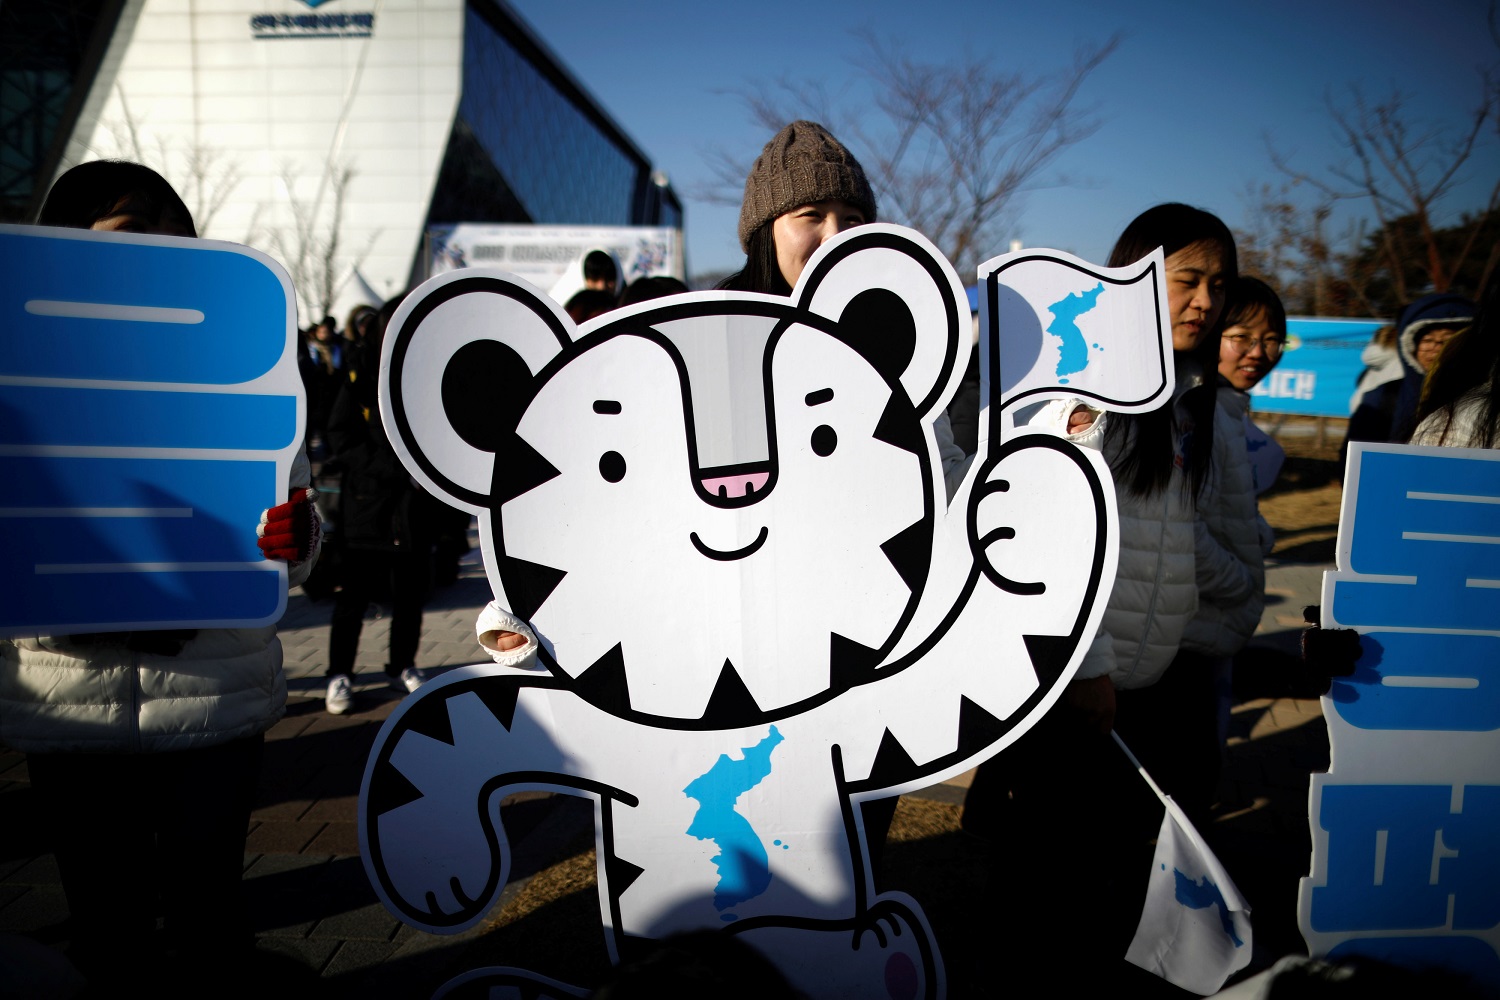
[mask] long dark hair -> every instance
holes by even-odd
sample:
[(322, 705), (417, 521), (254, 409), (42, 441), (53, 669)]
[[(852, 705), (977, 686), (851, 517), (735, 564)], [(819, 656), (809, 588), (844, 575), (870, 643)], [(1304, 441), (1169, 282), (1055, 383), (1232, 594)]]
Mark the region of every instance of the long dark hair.
[(1443, 413), (1439, 444), (1448, 444), (1446, 438), (1452, 427), (1457, 404), (1467, 398), (1481, 401), (1477, 440), (1461, 442), (1464, 446), (1492, 448), (1497, 446), (1497, 425), (1500, 421), (1500, 268), (1496, 268), (1483, 290), (1472, 323), (1448, 345), (1427, 377), (1417, 413), (1418, 422), (1434, 413)]
[(37, 225), (87, 229), (115, 212), (127, 198), (133, 198), (132, 207), (157, 226), (169, 221), (179, 223), (196, 236), (196, 229), (190, 212), (170, 184), (156, 171), (137, 163), (121, 160), (98, 160), (77, 165), (60, 176), (49, 191), (36, 220)]
[(743, 268), (719, 282), (715, 287), (721, 290), (746, 291), (790, 296), (792, 290), (780, 270), (772, 228), (774, 223), (772, 218), (753, 231), (747, 243), (747, 257)]
[[(1144, 211), (1125, 228), (1111, 252), (1108, 263), (1113, 268), (1134, 263), (1160, 246), (1167, 257), (1194, 244), (1206, 241), (1218, 245), (1231, 288), (1238, 271), (1236, 247), (1228, 227), (1214, 214), (1180, 203), (1165, 203)], [(1118, 484), (1139, 497), (1150, 497), (1164, 490), (1170, 482), (1176, 451), (1175, 439), (1181, 430), (1176, 424), (1173, 402), (1169, 400), (1154, 410), (1139, 414), (1112, 414), (1105, 435), (1120, 455), (1113, 470)], [(1186, 444), (1188, 481), (1193, 497), (1200, 495), (1211, 468), (1216, 391), (1214, 378), (1208, 377), (1203, 384), (1183, 394), (1182, 401), (1192, 425)], [(1217, 370), (1220, 348), (1221, 317), (1187, 356), (1208, 376)]]

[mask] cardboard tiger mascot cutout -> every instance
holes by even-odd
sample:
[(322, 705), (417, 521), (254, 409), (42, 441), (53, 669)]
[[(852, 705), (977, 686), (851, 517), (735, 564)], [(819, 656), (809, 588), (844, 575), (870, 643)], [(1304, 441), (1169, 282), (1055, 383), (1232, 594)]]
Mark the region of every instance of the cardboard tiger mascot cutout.
[[(504, 272), (461, 270), (427, 281), (397, 311), (383, 346), (381, 404), (387, 431), (410, 470), (430, 491), (478, 515), (487, 571), (496, 599), (483, 623), (529, 637), (513, 664), (459, 668), (424, 686), (390, 716), (373, 747), (360, 794), (360, 839), (367, 870), (383, 902), (405, 922), (434, 933), (458, 933), (481, 920), (505, 886), (509, 853), (499, 802), (519, 790), (547, 789), (595, 800), (600, 910), (612, 961), (625, 940), (714, 927), (743, 938), (811, 996), (943, 996), (941, 953), (914, 898), (874, 890), (858, 803), (917, 789), (966, 770), (1013, 741), (1056, 700), (1096, 629), (1115, 568), (1114, 501), (1103, 462), (1052, 435), (1000, 433), (999, 405), (982, 410), (981, 451), (949, 499), (933, 425), (954, 393), (970, 351), (970, 312), (955, 273), (925, 238), (900, 227), (870, 224), (822, 246), (790, 297), (724, 292), (690, 293), (618, 310), (576, 328), (545, 294)], [(583, 993), (515, 970), (482, 970), (468, 985), (532, 982), (514, 996)]]

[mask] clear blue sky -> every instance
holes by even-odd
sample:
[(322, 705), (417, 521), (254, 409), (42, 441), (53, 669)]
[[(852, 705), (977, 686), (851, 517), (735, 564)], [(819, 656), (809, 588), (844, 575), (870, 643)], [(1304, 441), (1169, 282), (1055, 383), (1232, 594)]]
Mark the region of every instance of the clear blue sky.
[[(736, 268), (742, 261), (735, 234), (738, 210), (696, 200), (693, 191), (711, 180), (708, 151), (716, 147), (750, 158), (770, 136), (752, 123), (734, 91), (783, 78), (822, 80), (835, 91), (854, 78), (860, 27), (900, 43), (911, 58), (936, 62), (971, 55), (1014, 69), (1046, 73), (1069, 63), (1078, 44), (1124, 32), (1122, 46), (1087, 83), (1082, 102), (1096, 108), (1103, 125), (1059, 161), (1051, 174), (1069, 182), (1028, 194), (1011, 237), (1102, 261), (1122, 227), (1139, 211), (1161, 201), (1180, 200), (1208, 208), (1237, 226), (1245, 209), (1247, 184), (1279, 180), (1266, 152), (1266, 135), (1299, 166), (1313, 169), (1341, 162), (1323, 99), (1357, 82), (1376, 98), (1400, 88), (1416, 120), (1453, 124), (1478, 104), (1480, 68), (1500, 65), (1500, 53), (1486, 27), (1487, 0), (1296, 0), (1227, 5), (1170, 0), (1140, 5), (1094, 0), (884, 1), (759, 0), (731, 5), (702, 0), (658, 0), (650, 4), (573, 0), (507, 0), (672, 182), (686, 203), (688, 264), (692, 273)], [(1446, 204), (1452, 217), (1481, 203), (1500, 174), (1500, 144), (1493, 124), (1459, 194)]]

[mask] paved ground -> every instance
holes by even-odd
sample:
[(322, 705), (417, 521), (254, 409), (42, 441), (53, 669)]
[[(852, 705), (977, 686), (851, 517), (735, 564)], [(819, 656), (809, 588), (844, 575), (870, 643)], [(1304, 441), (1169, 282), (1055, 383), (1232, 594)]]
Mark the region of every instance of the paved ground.
[[(388, 622), (376, 614), (363, 633), (355, 711), (338, 718), (325, 713), (323, 700), (330, 603), (313, 604), (295, 592), (281, 625), (290, 690), (288, 715), (270, 731), (260, 799), (249, 830), (244, 883), (267, 981), (285, 995), (425, 996), (453, 976), (480, 965), (522, 962), (545, 971), (548, 950), (563, 940), (563, 975), (601, 967), (597, 905), (592, 893), (591, 810), (581, 799), (523, 796), (504, 807), (516, 857), (507, 894), (488, 923), (457, 937), (433, 937), (402, 926), (377, 903), (358, 856), (355, 816), (360, 774), (377, 729), (397, 702), (382, 673)], [(1272, 564), (1267, 612), (1253, 650), (1238, 671), (1222, 806), (1210, 837), (1255, 909), (1255, 969), (1303, 946), (1295, 928), (1296, 879), (1307, 871), (1310, 840), (1306, 813), (1309, 771), (1327, 769), (1327, 737), (1317, 700), (1298, 682), (1293, 664), (1303, 604), (1316, 603), (1324, 565)], [(981, 855), (955, 831), (966, 776), (901, 802), (888, 855), (891, 882), (918, 894), (942, 940), (945, 926), (962, 922)], [(54, 864), (33, 817), (24, 755), (0, 749), (0, 969), (5, 955), (3, 934), (18, 934), (54, 948), (67, 943), (67, 909)], [(419, 665), (439, 669), (476, 661), (472, 621), (489, 594), (478, 565), (468, 565), (458, 583), (439, 591), (426, 613)], [(954, 995), (989, 995), (991, 985), (964, 979), (960, 960), (952, 978)]]

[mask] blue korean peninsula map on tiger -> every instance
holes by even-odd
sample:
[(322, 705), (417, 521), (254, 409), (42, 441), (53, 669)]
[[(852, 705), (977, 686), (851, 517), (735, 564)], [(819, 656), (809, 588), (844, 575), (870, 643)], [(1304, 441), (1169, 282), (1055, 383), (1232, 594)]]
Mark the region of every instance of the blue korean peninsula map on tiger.
[[(683, 789), (685, 794), (700, 803), (687, 833), (695, 838), (714, 841), (720, 851), (712, 860), (718, 870), (719, 879), (714, 902), (725, 921), (736, 919), (734, 914), (722, 912), (762, 893), (770, 886), (771, 876), (767, 852), (759, 836), (745, 817), (734, 809), (737, 799), (757, 785), (771, 773), (771, 752), (785, 739), (773, 724), (767, 736), (754, 746), (743, 748), (740, 760), (721, 754), (711, 768)], [(784, 846), (778, 839), (775, 845)]]

